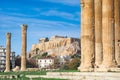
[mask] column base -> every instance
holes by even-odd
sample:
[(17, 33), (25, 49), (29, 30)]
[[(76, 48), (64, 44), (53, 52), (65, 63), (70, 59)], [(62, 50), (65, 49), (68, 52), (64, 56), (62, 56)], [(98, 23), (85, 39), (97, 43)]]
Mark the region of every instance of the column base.
[(120, 72), (120, 68), (95, 68), (94, 71), (97, 72)]
[(94, 68), (90, 68), (92, 67), (88, 68), (78, 67), (78, 70), (82, 72), (93, 72), (94, 70)]
[(21, 71), (27, 71), (27, 69), (25, 68), (21, 68), (20, 72)]
[(95, 63), (94, 67), (97, 68), (99, 68), (101, 64), (99, 63)]
[(3, 72), (10, 72), (10, 70), (6, 70)]

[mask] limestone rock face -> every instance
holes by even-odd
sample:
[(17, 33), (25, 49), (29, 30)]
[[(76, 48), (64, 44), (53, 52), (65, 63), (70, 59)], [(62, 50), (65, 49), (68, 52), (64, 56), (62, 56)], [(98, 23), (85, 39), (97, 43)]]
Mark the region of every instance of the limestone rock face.
[(60, 56), (64, 55), (68, 55), (77, 53), (77, 51), (80, 51), (80, 39), (74, 38), (68, 38), (60, 36), (55, 36), (53, 37), (49, 40), (49, 41), (44, 38), (40, 39), (39, 43), (35, 44), (32, 45), (32, 48), (28, 55), (30, 57), (32, 57), (38, 54), (45, 53), (43, 52), (48, 52), (49, 55)]

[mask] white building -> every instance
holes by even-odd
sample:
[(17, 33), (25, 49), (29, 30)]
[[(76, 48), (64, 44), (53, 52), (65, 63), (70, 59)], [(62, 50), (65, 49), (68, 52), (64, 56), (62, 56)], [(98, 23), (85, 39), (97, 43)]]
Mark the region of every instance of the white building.
[(48, 58), (44, 59), (38, 59), (38, 66), (41, 70), (43, 68), (50, 69), (50, 65), (51, 67), (54, 63), (54, 59)]
[[(0, 71), (3, 71), (5, 69), (6, 59), (6, 49), (2, 46), (0, 46)], [(11, 52), (10, 57), (10, 64), (11, 66), (9, 67), (14, 68), (15, 66), (15, 52)]]

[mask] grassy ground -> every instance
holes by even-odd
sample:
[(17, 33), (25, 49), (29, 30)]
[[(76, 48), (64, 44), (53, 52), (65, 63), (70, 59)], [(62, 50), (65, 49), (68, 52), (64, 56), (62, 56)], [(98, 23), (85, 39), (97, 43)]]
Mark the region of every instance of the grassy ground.
[[(26, 71), (22, 72), (7, 72), (3, 73), (5, 72), (0, 72), (0, 75), (9, 75), (7, 76), (12, 75), (20, 76), (16, 79), (17, 78), (11, 79), (3, 78), (5, 79), (0, 78), (0, 80), (29, 80), (31, 80), (30, 79), (26, 77), (24, 76), (26, 75), (46, 75), (46, 72), (48, 71)], [(35, 79), (31, 79), (32, 80), (66, 80), (64, 79), (57, 79), (49, 78), (51, 79), (43, 78), (33, 78)], [(54, 72), (71, 72), (71, 71), (72, 70), (59, 70), (55, 71), (51, 71)], [(73, 72), (74, 72), (76, 71), (72, 71)]]
[[(0, 72), (0, 75), (6, 75), (10, 76), (9, 75), (15, 76), (15, 75), (19, 77), (16, 79), (17, 78), (11, 79), (12, 80), (31, 80), (28, 78), (24, 76), (27, 75), (46, 75), (46, 71), (24, 71), (22, 72), (7, 72), (3, 73), (5, 72)], [(2, 79), (2, 77), (0, 80), (10, 80), (6, 78)], [(38, 80), (40, 79), (35, 79)], [(34, 80), (33, 78), (32, 80)]]
[(19, 74), (26, 75), (46, 75), (46, 72), (80, 72), (77, 70), (56, 70), (52, 71), (29, 71), (17, 72), (0, 72), (0, 75), (21, 75)]
[(24, 71), (22, 72), (0, 72), (0, 75), (21, 75), (19, 74), (24, 75), (46, 75), (46, 72), (48, 71)]
[(64, 80), (66, 79), (61, 79), (49, 78), (50, 79), (46, 78), (35, 78), (31, 79), (24, 77), (23, 78), (19, 78), (15, 79), (3, 78), (5, 79), (0, 78), (0, 80)]
[(50, 79), (46, 78), (35, 78), (31, 80), (64, 80), (66, 79), (61, 79), (49, 78)]

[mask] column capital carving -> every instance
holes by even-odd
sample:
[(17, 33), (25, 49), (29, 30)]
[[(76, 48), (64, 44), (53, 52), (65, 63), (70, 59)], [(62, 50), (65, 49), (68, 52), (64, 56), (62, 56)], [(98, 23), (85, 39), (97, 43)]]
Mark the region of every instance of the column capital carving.
[(6, 33), (7, 38), (10, 38), (11, 37), (11, 33), (7, 32), (9, 33)]
[(80, 5), (81, 3), (81, 7), (84, 7), (84, 0), (81, 0)]
[(21, 24), (22, 30), (27, 30), (27, 26), (28, 27), (26, 24), (22, 24), (22, 26)]

